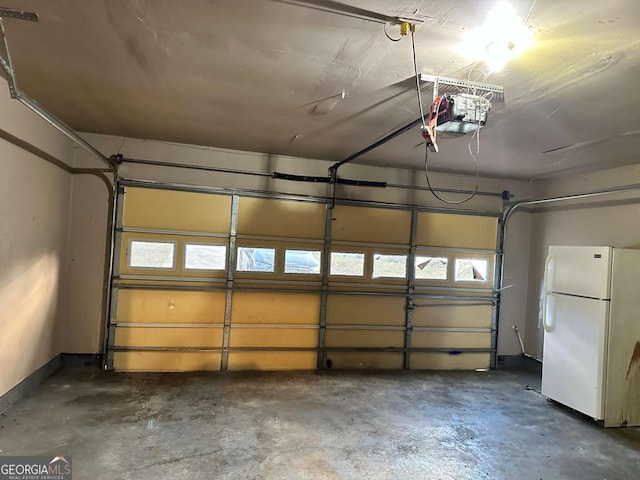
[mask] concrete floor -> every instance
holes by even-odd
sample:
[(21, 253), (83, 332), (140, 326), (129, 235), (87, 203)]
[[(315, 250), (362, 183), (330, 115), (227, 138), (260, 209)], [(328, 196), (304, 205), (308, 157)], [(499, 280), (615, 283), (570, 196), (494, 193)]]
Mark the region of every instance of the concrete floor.
[(539, 389), (539, 378), (514, 371), (433, 373), (402, 372), (384, 373), (327, 372), (283, 373), (110, 374), (87, 368), (66, 368), (47, 380), (36, 392), (0, 416), (0, 455), (73, 455), (74, 479), (183, 479), (246, 478), (491, 479), (581, 479), (637, 479), (640, 474), (640, 428), (604, 429), (547, 401), (526, 385)]

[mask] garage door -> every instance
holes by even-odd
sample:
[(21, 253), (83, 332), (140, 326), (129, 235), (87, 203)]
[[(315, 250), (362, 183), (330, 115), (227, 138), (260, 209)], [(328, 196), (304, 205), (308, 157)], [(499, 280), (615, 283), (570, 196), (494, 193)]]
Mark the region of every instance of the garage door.
[(494, 290), (495, 268), (495, 255), (498, 226), (498, 218), (494, 217), (446, 213), (418, 212), (416, 225), (413, 290), (415, 294), (410, 301), (412, 334), (410, 341), (413, 351), (409, 364), (411, 369), (465, 369), (486, 368), (490, 367), (492, 338), (494, 332), (492, 327), (496, 305)]
[(324, 360), (326, 366), (342, 368), (367, 368), (458, 369), (489, 368), (495, 300), (493, 289), (497, 218), (466, 214), (440, 213), (337, 205), (333, 213), (327, 306)]
[(331, 209), (323, 199), (282, 198), (175, 189), (148, 188), (132, 181), (121, 190), (105, 368), (142, 371), (315, 369), (320, 368), (455, 369), (487, 368), (490, 364), (495, 310), (494, 273), (497, 215), (462, 212), (425, 211), (417, 208), (340, 204)]
[(325, 346), (326, 366), (338, 368), (382, 368), (403, 369), (406, 332), (407, 265), (409, 255), (412, 211), (404, 210), (337, 205), (334, 210), (331, 228), (331, 255), (329, 269), (329, 290), (327, 306)]
[(231, 208), (232, 200), (231, 196), (189, 192), (136, 188), (126, 188), (122, 214), (122, 227), (118, 233), (119, 257), (117, 264), (117, 287), (113, 292), (112, 322), (109, 335), (111, 346), (109, 354), (114, 369), (151, 371), (174, 370), (219, 370), (221, 365), (226, 299), (225, 285), (229, 251)]
[(288, 200), (242, 197), (239, 200), (237, 228), (237, 256), (231, 312), (227, 369), (232, 370), (281, 369), (315, 369), (317, 364), (321, 277), (321, 258), (324, 240), (325, 204)]

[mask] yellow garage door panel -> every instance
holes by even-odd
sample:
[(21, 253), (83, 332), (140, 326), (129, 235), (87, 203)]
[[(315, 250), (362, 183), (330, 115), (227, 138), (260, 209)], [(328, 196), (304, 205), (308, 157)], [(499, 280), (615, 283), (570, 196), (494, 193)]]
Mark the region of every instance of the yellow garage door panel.
[(325, 217), (326, 204), (258, 198), (241, 197), (239, 201), (239, 211), (237, 233), (243, 235), (254, 235), (297, 238), (324, 239)]
[(224, 323), (225, 292), (196, 292), (180, 291), (120, 289), (118, 293), (117, 321), (123, 323)]
[(316, 348), (318, 344), (318, 329), (268, 328), (250, 328), (232, 327), (230, 334), (230, 347), (307, 347)]
[(124, 215), (123, 224), (127, 227), (205, 232), (210, 233), (229, 233), (230, 226), (231, 196), (153, 189), (127, 187), (125, 192)]
[[(413, 325), (430, 327), (487, 328), (491, 327), (493, 308), (489, 305), (480, 305), (476, 306), (464, 306), (418, 307), (413, 310)], [(428, 302), (416, 299), (415, 303), (419, 304)]]
[(413, 331), (411, 341), (411, 346), (418, 348), (449, 348), (453, 349), (460, 348), (489, 348), (491, 343), (491, 334), (478, 332), (425, 332)]
[(383, 243), (405, 245), (410, 243), (411, 219), (411, 212), (406, 210), (357, 207), (338, 205), (333, 211), (332, 240), (337, 241), (355, 241), (367, 243)]
[(439, 370), (459, 370), (488, 369), (490, 365), (490, 353), (463, 353), (456, 355), (445, 353), (432, 353), (411, 353), (410, 369)]
[(373, 347), (377, 348), (400, 347), (404, 347), (405, 337), (405, 331), (367, 330), (336, 330), (328, 329), (325, 334), (325, 345), (328, 347)]
[(326, 362), (331, 361), (331, 368), (338, 369), (403, 369), (403, 353), (386, 353), (368, 352), (364, 353), (350, 352), (326, 352)]
[(115, 346), (148, 347), (222, 347), (222, 342), (223, 328), (168, 328), (146, 327), (117, 327), (115, 335)]
[(122, 371), (189, 371), (220, 370), (221, 358), (221, 353), (217, 352), (115, 352), (114, 357), (114, 369)]
[(368, 295), (346, 295), (332, 294), (328, 296), (327, 311), (327, 324), (356, 325), (375, 325), (404, 326), (406, 321), (405, 317), (406, 307), (406, 299), (399, 297), (388, 297)]
[(228, 369), (231, 370), (306, 370), (315, 369), (317, 365), (317, 352), (229, 352)]
[(300, 324), (317, 325), (319, 322), (320, 294), (277, 293), (271, 292), (235, 292), (233, 297), (232, 314), (231, 320), (232, 324), (243, 323), (256, 324), (260, 323), (275, 324)]
[(496, 250), (497, 223), (497, 218), (493, 217), (476, 216), (457, 214), (448, 214), (428, 212), (419, 212), (418, 218), (417, 245), (441, 247)]

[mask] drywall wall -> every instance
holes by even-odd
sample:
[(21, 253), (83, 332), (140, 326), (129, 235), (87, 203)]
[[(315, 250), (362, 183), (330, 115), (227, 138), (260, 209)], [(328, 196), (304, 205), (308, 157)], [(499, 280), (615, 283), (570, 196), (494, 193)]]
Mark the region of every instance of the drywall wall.
[(18, 147), (5, 139), (14, 136), (64, 161), (72, 159), (72, 148), (70, 142), (30, 111), (17, 102), (10, 99), (5, 82), (0, 82), (0, 128), (3, 134), (0, 140), (0, 251), (0, 373), (0, 395), (4, 394), (59, 353), (61, 338), (57, 335), (64, 313), (64, 304), (60, 301), (66, 262), (66, 245), (70, 197), (71, 175), (60, 168)]
[[(181, 164), (190, 164), (265, 173), (279, 172), (306, 176), (327, 176), (328, 169), (334, 162), (324, 160), (299, 158), (156, 141), (90, 134), (84, 134), (85, 138), (103, 152), (120, 152), (129, 158), (153, 160)], [(323, 183), (296, 182), (274, 179), (268, 176), (253, 176), (197, 170), (189, 170), (127, 163), (120, 167), (120, 177), (241, 189), (275, 191), (286, 193), (323, 196), (327, 194), (327, 185)], [(395, 188), (367, 188), (339, 185), (337, 196), (347, 198), (385, 202), (407, 203), (443, 207), (448, 206), (437, 200), (427, 190), (406, 190)], [(340, 178), (376, 181), (425, 187), (424, 172), (401, 169), (375, 167), (349, 163), (339, 169)], [(521, 197), (523, 190), (529, 191), (529, 183), (505, 179), (480, 178), (479, 190), (497, 192), (509, 189)], [(472, 190), (475, 184), (475, 178), (468, 176), (441, 174), (433, 174), (432, 182), (435, 187), (454, 188)], [(478, 196), (459, 208), (482, 210), (495, 210), (501, 206), (501, 198)], [(85, 167), (89, 165), (100, 167), (99, 162), (84, 151), (78, 150), (74, 166)], [(464, 196), (449, 194), (449, 199), (458, 200)]]
[[(640, 216), (638, 210), (640, 203), (640, 190), (633, 193), (623, 193), (597, 197), (576, 201), (564, 201), (533, 210), (531, 228), (532, 233), (531, 242), (529, 286), (527, 298), (525, 344), (527, 352), (539, 358), (543, 356), (543, 330), (538, 320), (539, 304), (546, 252), (549, 245), (607, 245), (624, 248), (640, 248)], [(535, 187), (536, 198), (543, 198), (594, 191), (619, 186), (640, 183), (640, 166), (635, 165), (585, 174), (568, 176), (536, 182)]]
[[(95, 303), (102, 293), (103, 281), (95, 270), (104, 259), (104, 246), (100, 241), (106, 229), (106, 189), (86, 183), (94, 181), (77, 177), (74, 180), (72, 226), (80, 234), (71, 240), (71, 250), (70, 275), (74, 284), (74, 305), (69, 311), (67, 322), (69, 326), (67, 340), (74, 351), (97, 352), (101, 346), (98, 342), (102, 313)], [(105, 154), (122, 152), (126, 157), (182, 164), (193, 164), (257, 172), (281, 172), (300, 175), (326, 176), (328, 168), (333, 162), (270, 155), (197, 146), (91, 134), (82, 135)], [(520, 347), (512, 329), (513, 324), (524, 330), (530, 224), (529, 214), (523, 213), (514, 216), (507, 238), (508, 252), (505, 258), (505, 277), (509, 287), (504, 293), (501, 315), (503, 335), (499, 338), (499, 353), (508, 355), (520, 353)], [(119, 174), (124, 178), (202, 185), (236, 189), (266, 190), (282, 193), (325, 196), (327, 192), (327, 184), (295, 182), (274, 179), (267, 176), (254, 176), (124, 163)], [(425, 190), (365, 188), (340, 185), (338, 196), (343, 198), (447, 207)], [(425, 187), (424, 172), (349, 164), (339, 170), (340, 178), (379, 181)], [(497, 191), (510, 190), (519, 199), (531, 197), (531, 185), (527, 182), (481, 178), (480, 190)], [(452, 175), (433, 175), (434, 183), (442, 187), (471, 189), (474, 185), (474, 178)], [(465, 209), (500, 211), (502, 200), (494, 197), (477, 197), (473, 201), (463, 205)], [(101, 166), (83, 150), (76, 150), (74, 165), (78, 167)]]
[(109, 190), (104, 182), (95, 175), (74, 175), (72, 179), (70, 221), (68, 244), (68, 265), (65, 285), (66, 289), (65, 298), (66, 307), (64, 321), (62, 325), (62, 336), (61, 351), (65, 353), (96, 353), (100, 351), (103, 332), (102, 326), (104, 315), (104, 297), (106, 286), (106, 280), (104, 276), (107, 247), (109, 201)]
[(523, 353), (516, 331), (524, 338), (525, 329), (525, 318), (527, 301), (529, 277), (528, 273), (531, 232), (531, 214), (526, 211), (515, 212), (507, 225), (504, 252), (503, 289), (501, 293), (501, 305), (498, 338), (498, 354), (503, 355), (517, 355)]

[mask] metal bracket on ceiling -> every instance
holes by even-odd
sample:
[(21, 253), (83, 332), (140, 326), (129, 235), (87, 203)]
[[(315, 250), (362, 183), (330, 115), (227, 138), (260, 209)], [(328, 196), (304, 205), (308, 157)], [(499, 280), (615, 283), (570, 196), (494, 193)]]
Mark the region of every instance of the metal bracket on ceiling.
[(5, 18), (3, 17), (24, 20), (37, 22), (39, 17), (37, 13), (33, 12), (29, 12), (0, 7), (0, 17)]
[(3, 22), (1, 17), (0, 20), (0, 33), (1, 37), (0, 46), (0, 65), (2, 68), (0, 71), (0, 75), (7, 80), (11, 97), (16, 99), (17, 95), (15, 77), (11, 57), (9, 51)]
[(15, 75), (8, 46), (3, 22), (3, 18), (9, 18), (37, 22), (38, 20), (38, 14), (33, 12), (28, 12), (0, 7), (0, 33), (1, 37), (0, 46), (0, 75), (7, 80), (11, 97), (15, 99), (18, 97)]
[(30, 109), (76, 144), (82, 147), (88, 151), (110, 167), (115, 177), (117, 173), (118, 164), (112, 159), (104, 155), (80, 136), (70, 127), (40, 106), (37, 102), (25, 94), (18, 88), (14, 68), (12, 63), (3, 22), (3, 18), (9, 18), (32, 21), (38, 21), (38, 14), (31, 12), (27, 12), (9, 9), (0, 7), (0, 75), (7, 80), (11, 97), (19, 101)]
[[(473, 92), (474, 94), (491, 92), (497, 95), (499, 100), (504, 98), (504, 87), (496, 85), (478, 82), (467, 80), (463, 80), (447, 77), (424, 74), (420, 74), (419, 79), (421, 82), (433, 84), (433, 99), (442, 93), (460, 93), (461, 88), (467, 91), (464, 93), (469, 93)], [(449, 91), (442, 92), (441, 87)]]

